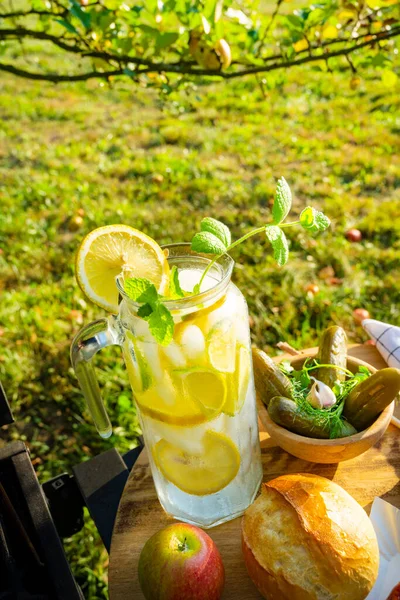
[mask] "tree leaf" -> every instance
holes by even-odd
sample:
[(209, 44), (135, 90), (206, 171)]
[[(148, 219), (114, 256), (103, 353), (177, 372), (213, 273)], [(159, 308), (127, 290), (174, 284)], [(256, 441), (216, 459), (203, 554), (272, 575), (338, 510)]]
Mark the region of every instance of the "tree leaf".
[(289, 255), (289, 250), (287, 238), (281, 228), (273, 225), (266, 227), (265, 231), (268, 239), (272, 246), (273, 250), (273, 254), (275, 259), (279, 266), (283, 266), (287, 262)]
[(196, 252), (202, 253), (213, 254), (221, 254), (225, 252), (226, 248), (225, 244), (221, 241), (218, 237), (211, 233), (206, 231), (203, 231), (194, 235), (191, 244), (191, 249)]
[(279, 224), (285, 219), (287, 215), (290, 210), (292, 203), (292, 197), (290, 188), (283, 176), (278, 180), (272, 212), (273, 220), (274, 224)]
[(91, 18), (90, 14), (83, 11), (77, 0), (71, 0), (72, 6), (70, 9), (70, 13), (78, 19), (86, 29), (89, 29), (90, 27), (91, 22)]
[(78, 33), (76, 29), (72, 24), (67, 21), (63, 19), (55, 19), (55, 21), (59, 23), (61, 25), (71, 33), (77, 34)]
[(204, 32), (207, 36), (210, 33), (211, 29), (211, 25), (207, 19), (204, 15), (201, 15), (201, 19)]
[(338, 37), (339, 33), (338, 29), (333, 25), (328, 25), (323, 29), (322, 34), (322, 39), (335, 39)]
[(154, 338), (160, 345), (167, 346), (172, 340), (174, 332), (174, 321), (170, 312), (163, 304), (159, 303), (156, 308), (146, 320), (148, 321), (150, 331)]
[(397, 83), (398, 79), (398, 75), (393, 71), (389, 69), (384, 69), (382, 72), (381, 79), (384, 86), (390, 88), (390, 87), (394, 87)]
[(179, 33), (175, 32), (158, 32), (156, 39), (156, 50), (160, 50), (166, 48), (174, 43), (179, 37)]
[(218, 220), (214, 219), (210, 217), (205, 217), (207, 218), (202, 219), (200, 229), (201, 227), (201, 231), (205, 231), (210, 233), (216, 236), (226, 247), (230, 245), (231, 241), (231, 234), (229, 228), (225, 224)]

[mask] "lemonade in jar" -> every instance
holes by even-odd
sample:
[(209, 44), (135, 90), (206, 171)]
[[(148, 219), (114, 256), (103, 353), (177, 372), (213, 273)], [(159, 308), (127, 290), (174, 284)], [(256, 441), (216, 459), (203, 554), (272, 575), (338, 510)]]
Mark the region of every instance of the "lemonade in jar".
[[(227, 252), (250, 234), (231, 244), (229, 230), (219, 221), (207, 218), (202, 221), (201, 232), (195, 235), (191, 244), (174, 244), (161, 248), (155, 241), (136, 229), (123, 225), (102, 226), (85, 237), (77, 254), (76, 271), (78, 282), (89, 298), (113, 314), (88, 325), (77, 334), (71, 346), (71, 359), (90, 412), (100, 434), (108, 438), (112, 431), (95, 376), (92, 359), (99, 349), (114, 344), (121, 346), (149, 458), (155, 486), (161, 505), (174, 518), (204, 527), (211, 527), (241, 515), (254, 499), (258, 491), (262, 475), (247, 305), (242, 293), (231, 281), (234, 262)], [(265, 229), (276, 255), (284, 224), (259, 227), (252, 235)]]

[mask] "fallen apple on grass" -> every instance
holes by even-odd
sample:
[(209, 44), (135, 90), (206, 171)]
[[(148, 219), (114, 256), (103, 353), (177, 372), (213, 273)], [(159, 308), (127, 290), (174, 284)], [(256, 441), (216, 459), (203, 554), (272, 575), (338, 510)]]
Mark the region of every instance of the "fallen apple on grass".
[(192, 525), (181, 523), (177, 523), (166, 527), (155, 534), (147, 541), (143, 548), (139, 559), (138, 572), (140, 585), (146, 600), (220, 600), (223, 591), (225, 580), (224, 568), (220, 554), (213, 540), (201, 529)]

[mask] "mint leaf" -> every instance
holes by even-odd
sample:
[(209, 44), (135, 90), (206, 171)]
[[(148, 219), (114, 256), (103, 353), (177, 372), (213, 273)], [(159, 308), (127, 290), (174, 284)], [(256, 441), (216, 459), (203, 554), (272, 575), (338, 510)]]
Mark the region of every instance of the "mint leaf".
[(209, 232), (218, 238), (226, 247), (230, 245), (231, 241), (231, 234), (229, 228), (222, 222), (217, 220), (210, 217), (205, 217), (201, 222), (201, 231)]
[(300, 223), (303, 228), (313, 233), (323, 231), (329, 227), (330, 223), (329, 218), (325, 216), (322, 212), (315, 209), (311, 207), (306, 207), (300, 215)]
[(153, 283), (148, 280), (144, 278), (129, 278), (124, 281), (124, 289), (130, 299), (134, 300), (134, 301), (146, 304), (150, 304), (152, 307), (159, 302), (159, 295), (156, 288)]
[(196, 252), (202, 253), (213, 254), (222, 254), (225, 252), (226, 248), (225, 244), (216, 236), (209, 232), (203, 231), (194, 235), (191, 244), (191, 249)]
[(147, 320), (151, 334), (160, 345), (167, 346), (172, 340), (174, 332), (174, 323), (173, 318), (170, 312), (163, 304), (159, 303), (155, 308), (155, 309), (146, 320)]
[(159, 301), (159, 295), (156, 288), (154, 284), (150, 284), (146, 290), (139, 296), (137, 300), (141, 303), (148, 304), (154, 309), (154, 307)]
[(147, 291), (149, 287), (153, 286), (154, 287), (152, 283), (148, 280), (144, 278), (129, 278), (124, 280), (124, 289), (129, 298), (135, 301), (139, 301), (140, 296)]
[(308, 230), (315, 226), (315, 209), (309, 206), (308, 206), (301, 212), (300, 217), (300, 223), (304, 229)]
[(146, 303), (147, 304), (144, 304), (139, 308), (137, 313), (140, 318), (146, 319), (152, 314), (153, 310), (152, 306), (150, 304)]
[(288, 242), (286, 237), (282, 229), (277, 226), (272, 225), (270, 226), (266, 226), (265, 231), (268, 239), (272, 246), (273, 250), (274, 257), (277, 262), (279, 266), (283, 266), (287, 262), (289, 254)]
[(274, 224), (278, 224), (282, 222), (286, 217), (290, 210), (292, 203), (292, 196), (290, 188), (284, 177), (282, 177), (278, 180), (272, 212), (273, 220)]
[(327, 229), (330, 225), (330, 220), (324, 213), (320, 211), (316, 211), (315, 221), (318, 229), (317, 230), (319, 231), (323, 231)]
[(179, 273), (177, 268), (174, 264), (170, 272), (170, 280), (169, 284), (170, 292), (170, 298), (174, 299), (181, 298), (185, 296), (185, 294), (181, 287), (179, 279)]

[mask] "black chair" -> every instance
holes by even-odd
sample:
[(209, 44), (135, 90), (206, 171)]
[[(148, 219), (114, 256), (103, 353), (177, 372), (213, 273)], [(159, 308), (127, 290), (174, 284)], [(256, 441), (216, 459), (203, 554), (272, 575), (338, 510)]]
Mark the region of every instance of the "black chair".
[[(72, 468), (72, 474), (65, 473), (48, 481), (41, 486), (34, 471), (26, 446), (21, 442), (14, 442), (0, 450), (0, 600), (83, 600), (83, 595), (74, 578), (64, 552), (61, 538), (69, 537), (81, 529), (83, 525), (83, 507), (87, 506), (107, 550), (110, 549), (112, 532), (119, 503), (128, 475), (143, 447), (142, 439), (139, 446), (122, 456), (114, 448)], [(0, 382), (0, 427), (13, 422), (13, 417), (3, 388)]]

